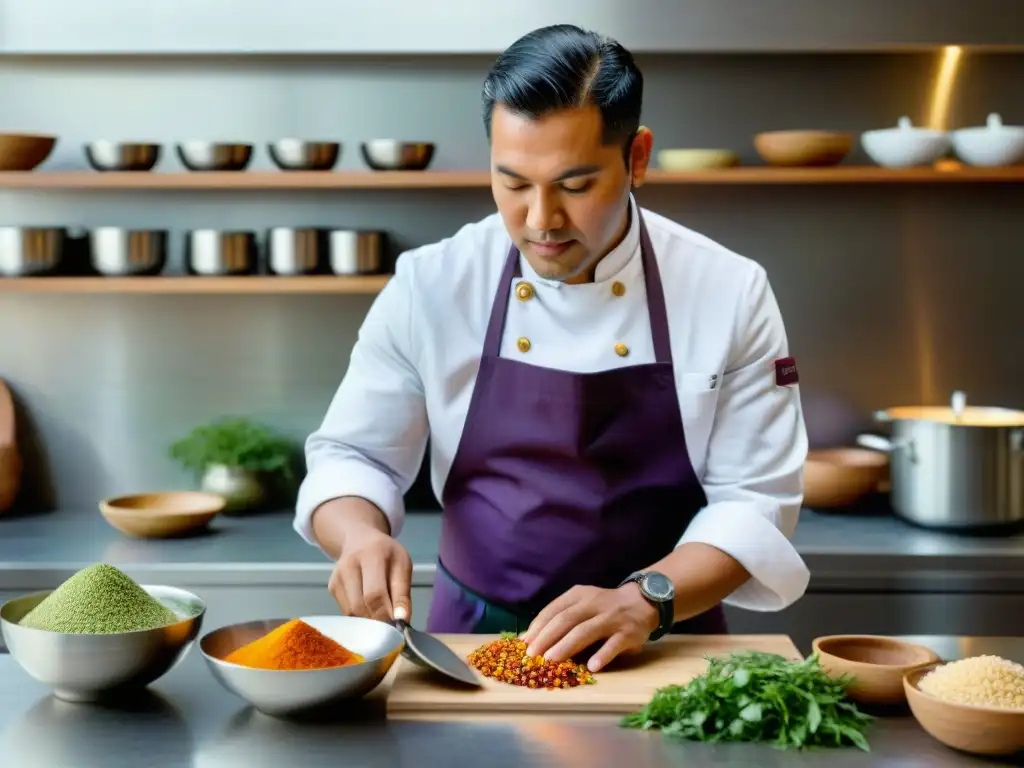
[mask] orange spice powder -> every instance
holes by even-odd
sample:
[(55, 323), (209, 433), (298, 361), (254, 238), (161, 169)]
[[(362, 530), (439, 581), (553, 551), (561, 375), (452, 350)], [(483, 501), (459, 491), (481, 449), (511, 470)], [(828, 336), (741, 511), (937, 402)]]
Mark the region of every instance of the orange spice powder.
[(230, 653), (224, 660), (238, 665), (269, 670), (297, 670), (320, 669), (350, 665), (363, 662), (364, 658), (346, 648), (299, 619), (292, 619), (264, 636)]

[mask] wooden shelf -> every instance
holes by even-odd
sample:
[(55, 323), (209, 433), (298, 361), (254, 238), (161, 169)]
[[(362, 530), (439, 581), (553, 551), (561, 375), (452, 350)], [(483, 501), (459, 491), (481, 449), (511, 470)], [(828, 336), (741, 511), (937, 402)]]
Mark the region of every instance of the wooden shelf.
[[(98, 172), (88, 171), (50, 172), (0, 172), (0, 189), (85, 190), (316, 190), (488, 188), (491, 184), (488, 171), (427, 171), (420, 172), (294, 172), (270, 171), (161, 173), (157, 172)], [(1004, 183), (1024, 182), (1024, 166), (997, 168), (964, 167), (954, 163), (941, 168), (921, 168), (894, 170), (871, 166), (842, 166), (827, 168), (777, 168), (756, 166), (693, 172), (650, 171), (646, 183), (653, 185), (861, 184)]]
[(344, 277), (340, 276), (313, 276), (283, 277), (273, 276), (205, 277), (171, 275), (146, 277), (48, 277), (0, 278), (0, 292), (73, 293), (188, 294), (358, 294), (371, 295), (379, 293), (389, 279), (389, 275)]

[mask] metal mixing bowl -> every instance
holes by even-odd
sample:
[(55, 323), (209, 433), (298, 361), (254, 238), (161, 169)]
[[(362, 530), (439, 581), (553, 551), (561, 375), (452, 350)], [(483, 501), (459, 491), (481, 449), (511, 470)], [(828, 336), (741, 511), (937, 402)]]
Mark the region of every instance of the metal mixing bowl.
[(220, 143), (194, 140), (179, 143), (176, 147), (177, 153), (182, 163), (191, 171), (242, 171), (248, 166), (252, 158), (253, 144), (235, 143)]
[(33, 678), (52, 688), (55, 696), (68, 701), (92, 701), (139, 690), (159, 679), (184, 658), (200, 631), (206, 608), (205, 603), (196, 595), (174, 587), (141, 585), (145, 591), (183, 618), (177, 623), (161, 628), (114, 634), (66, 634), (23, 627), (18, 624), (23, 617), (49, 595), (50, 591), (37, 592), (8, 601), (0, 609), (0, 630), (12, 658)]
[(307, 141), (296, 139), (282, 139), (268, 144), (268, 152), (273, 162), (282, 170), (330, 170), (337, 164), (341, 151), (341, 144), (337, 142)]
[(161, 145), (153, 143), (136, 143), (100, 140), (85, 144), (84, 150), (89, 166), (98, 171), (151, 171), (161, 156)]
[(24, 277), (48, 275), (57, 272), (63, 265), (69, 246), (70, 237), (67, 229), (59, 227), (0, 227), (0, 275), (8, 277)]
[(369, 619), (340, 616), (301, 617), (305, 622), (350, 650), (363, 656), (364, 662), (342, 667), (314, 670), (271, 670), (248, 668), (222, 660), (234, 650), (265, 635), (289, 619), (280, 619), (250, 622), (222, 627), (209, 633), (201, 639), (199, 647), (213, 675), (220, 684), (265, 714), (273, 716), (292, 716), (306, 713), (362, 697), (380, 684), (404, 648), (404, 637), (393, 625)]
[(211, 229), (200, 229), (187, 232), (185, 239), (185, 252), (186, 268), (189, 274), (206, 276), (247, 275), (255, 274), (258, 270), (258, 246), (256, 234), (250, 231), (223, 231)]
[(406, 142), (390, 139), (376, 139), (361, 144), (361, 152), (364, 160), (369, 167), (374, 170), (423, 170), (427, 168), (432, 160), (435, 150), (435, 144), (424, 142)]
[(158, 275), (166, 267), (169, 234), (167, 230), (133, 230), (117, 227), (100, 227), (89, 231), (90, 263), (94, 270), (105, 276), (147, 276)]

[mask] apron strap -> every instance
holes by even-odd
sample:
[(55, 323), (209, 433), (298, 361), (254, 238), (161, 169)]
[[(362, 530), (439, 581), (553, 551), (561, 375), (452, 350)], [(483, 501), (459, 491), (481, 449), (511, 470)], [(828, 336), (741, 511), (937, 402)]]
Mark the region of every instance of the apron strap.
[[(640, 240), (640, 253), (645, 282), (649, 318), (656, 363), (672, 363), (672, 358), (666, 305), (660, 272), (641, 209), (637, 206)], [(482, 351), (483, 356), (499, 357), (507, 313), (511, 283), (514, 278), (520, 275), (520, 252), (513, 242), (508, 252), (492, 305)]]

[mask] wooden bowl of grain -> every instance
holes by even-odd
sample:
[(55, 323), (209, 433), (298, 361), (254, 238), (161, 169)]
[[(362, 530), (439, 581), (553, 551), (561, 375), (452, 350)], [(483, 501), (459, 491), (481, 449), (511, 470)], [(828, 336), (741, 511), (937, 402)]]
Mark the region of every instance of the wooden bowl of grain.
[(871, 493), (876, 492), (888, 476), (890, 459), (887, 454), (863, 448), (835, 448), (809, 451), (804, 468), (804, 506), (811, 509), (848, 507)]
[[(904, 677), (905, 694), (913, 716), (927, 733), (950, 748), (975, 755), (1006, 756), (1024, 752), (1024, 698), (1018, 692), (1016, 704), (1009, 701), (1012, 697), (1007, 688), (1014, 687), (1019, 691), (1024, 685), (1024, 675), (1019, 666), (998, 657), (978, 656), (947, 663), (938, 663), (908, 672)], [(965, 703), (950, 699), (979, 700), (986, 701), (997, 694), (1003, 696), (1000, 705), (994, 706), (992, 700), (985, 703)], [(1012, 667), (1017, 667), (1016, 673), (1010, 672)]]
[(224, 509), (226, 502), (221, 495), (192, 491), (159, 492), (122, 496), (101, 501), (99, 506), (101, 514), (109, 524), (126, 535), (142, 538), (165, 538), (195, 533), (207, 527), (216, 515)]

